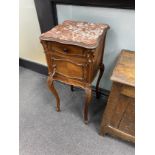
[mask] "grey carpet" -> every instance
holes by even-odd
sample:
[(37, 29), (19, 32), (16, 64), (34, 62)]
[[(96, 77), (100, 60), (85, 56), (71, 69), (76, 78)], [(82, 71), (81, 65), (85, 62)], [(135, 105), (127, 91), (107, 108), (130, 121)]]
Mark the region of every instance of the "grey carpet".
[(97, 100), (93, 97), (92, 103), (89, 110), (90, 112), (89, 118), (90, 120), (88, 125), (84, 125), (82, 118), (82, 108), (84, 100), (84, 91), (80, 89), (77, 89), (73, 92), (70, 91), (70, 87), (59, 82), (55, 82), (55, 85), (59, 93), (61, 101), (61, 112), (56, 112), (55, 107), (55, 99), (53, 95), (48, 90), (46, 81), (47, 77), (43, 75), (37, 73), (20, 67), (19, 73), (20, 95), (20, 115), (19, 119), (20, 123), (19, 131), (20, 145), (20, 155), (134, 155), (135, 151), (134, 145), (108, 136), (103, 137), (98, 134), (102, 112), (105, 104), (103, 97)]

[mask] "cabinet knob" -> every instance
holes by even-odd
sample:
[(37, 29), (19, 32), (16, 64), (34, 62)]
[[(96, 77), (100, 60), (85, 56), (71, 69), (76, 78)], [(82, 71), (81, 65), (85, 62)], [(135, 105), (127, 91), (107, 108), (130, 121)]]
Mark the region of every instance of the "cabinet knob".
[(69, 49), (65, 48), (62, 50), (66, 53), (69, 51), (67, 50)]

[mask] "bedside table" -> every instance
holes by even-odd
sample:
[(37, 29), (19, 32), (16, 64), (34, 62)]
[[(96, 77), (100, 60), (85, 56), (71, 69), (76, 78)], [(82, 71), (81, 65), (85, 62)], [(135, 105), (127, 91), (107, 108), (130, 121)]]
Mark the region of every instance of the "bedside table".
[(123, 139), (128, 141), (135, 142), (135, 52), (132, 51), (122, 50), (116, 65), (112, 74), (111, 79), (113, 82), (112, 88), (108, 101), (106, 108), (104, 112), (101, 124), (100, 135), (104, 135), (107, 133), (112, 135)]
[(99, 92), (98, 92), (100, 80), (104, 71), (104, 65), (102, 62), (103, 58), (104, 48), (106, 33), (109, 27), (108, 25), (104, 24), (98, 24), (83, 22), (66, 20), (63, 23), (56, 26), (48, 32), (44, 33), (40, 36), (40, 40), (43, 46), (47, 61), (48, 67), (48, 84), (49, 88), (56, 98), (57, 103), (56, 106), (56, 110), (60, 112), (60, 100), (57, 92), (53, 85), (53, 81), (56, 80), (71, 85), (71, 89), (73, 90), (73, 85), (84, 89), (86, 94), (86, 98), (84, 108), (84, 122), (87, 123), (88, 121), (88, 106), (91, 100), (92, 95), (92, 91), (91, 84), (95, 77), (99, 69), (100, 72), (96, 86), (96, 91), (97, 97), (99, 96)]

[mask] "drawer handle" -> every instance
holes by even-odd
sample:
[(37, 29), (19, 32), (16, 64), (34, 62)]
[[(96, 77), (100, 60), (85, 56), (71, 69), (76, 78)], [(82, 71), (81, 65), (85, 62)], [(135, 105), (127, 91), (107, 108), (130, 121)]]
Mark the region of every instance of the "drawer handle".
[(66, 53), (69, 51), (67, 50), (69, 49), (65, 48), (62, 50)]

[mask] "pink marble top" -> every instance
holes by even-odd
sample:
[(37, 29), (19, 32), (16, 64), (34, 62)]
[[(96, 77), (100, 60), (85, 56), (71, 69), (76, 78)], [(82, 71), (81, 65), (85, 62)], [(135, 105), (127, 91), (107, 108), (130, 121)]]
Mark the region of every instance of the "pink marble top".
[(104, 32), (110, 27), (106, 24), (99, 24), (84, 22), (67, 20), (63, 22), (63, 23), (56, 26), (47, 32), (41, 34), (40, 39), (43, 40), (54, 41), (59, 42), (65, 44), (71, 44), (81, 46), (87, 48), (96, 48), (98, 45), (99, 41), (101, 37), (100, 36), (104, 34)]

